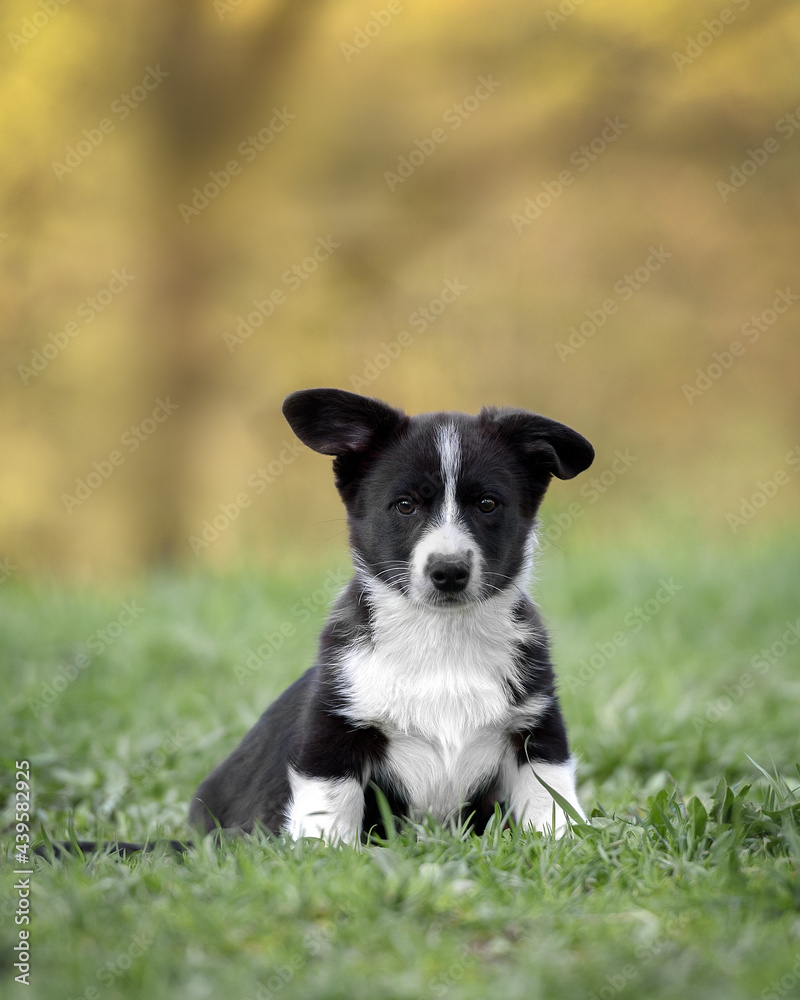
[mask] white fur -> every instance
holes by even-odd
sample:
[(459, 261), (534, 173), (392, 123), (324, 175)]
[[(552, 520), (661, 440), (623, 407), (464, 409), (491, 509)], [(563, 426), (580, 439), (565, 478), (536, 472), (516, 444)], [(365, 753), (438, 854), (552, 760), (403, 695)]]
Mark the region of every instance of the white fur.
[[(499, 795), (519, 821), (542, 831), (552, 828), (554, 801), (536, 777), (536, 772), (580, 811), (575, 788), (574, 763), (519, 765), (508, 734), (533, 727), (551, 702), (547, 695), (532, 695), (516, 706), (509, 695), (521, 689), (517, 658), (520, 645), (533, 637), (531, 625), (517, 620), (512, 612), (531, 571), (535, 541), (533, 531), (526, 540), (522, 569), (511, 586), (479, 602), (483, 570), (480, 548), (461, 520), (455, 491), (461, 468), (461, 441), (454, 423), (438, 427), (436, 437), (445, 500), (439, 516), (416, 545), (409, 564), (410, 594), (406, 595), (359, 568), (372, 608), (372, 639), (356, 642), (340, 661), (341, 688), (346, 714), (358, 725), (376, 725), (388, 738), (388, 752), (373, 775), (363, 775), (363, 781), (308, 779), (290, 771), (292, 798), (287, 827), (292, 836), (320, 836), (330, 842), (358, 840), (364, 799), (362, 791), (370, 778), (394, 784), (407, 800), (412, 817), (430, 814), (446, 822), (483, 782), (499, 775)], [(428, 563), (432, 556), (460, 557), (470, 562), (471, 572), (463, 603), (443, 607), (429, 601), (436, 591), (428, 575)], [(562, 810), (556, 806), (555, 831), (559, 835), (568, 826)]]
[(354, 718), (370, 722), (390, 723), (401, 731), (413, 731), (441, 739), (478, 725), (503, 722), (509, 709), (507, 683), (518, 686), (516, 657), (519, 645), (532, 637), (530, 625), (517, 621), (511, 613), (520, 596), (512, 587), (484, 601), (444, 607), (417, 604), (378, 579), (370, 578), (365, 581), (373, 613), (372, 622), (373, 641), (355, 645), (342, 661), (343, 692), (349, 699)]
[(445, 822), (456, 814), (471, 792), (495, 775), (502, 765), (506, 750), (506, 743), (500, 730), (487, 726), (463, 734), (463, 740), (457, 743), (401, 732), (391, 734), (387, 761), (377, 770), (376, 779), (389, 779), (408, 795), (410, 816), (419, 820), (427, 813)]
[(461, 441), (454, 424), (449, 423), (439, 426), (436, 437), (436, 443), (440, 456), (440, 467), (445, 490), (443, 516), (444, 523), (453, 523), (457, 518), (456, 493), (456, 484), (461, 464)]
[(364, 642), (352, 648), (342, 661), (342, 691), (346, 698), (347, 714), (357, 722), (377, 725), (389, 738), (388, 756), (380, 772), (401, 787), (413, 813), (431, 812), (442, 820), (453, 814), (482, 779), (508, 769), (510, 748), (505, 734), (522, 723), (533, 724), (550, 700), (536, 695), (519, 706), (509, 705), (509, 690), (519, 686), (516, 658), (519, 643), (531, 637), (530, 627), (513, 619), (512, 611), (519, 594), (508, 590), (483, 602), (443, 609), (416, 604), (380, 581), (370, 580), (368, 584), (373, 612), (373, 642)]
[[(515, 760), (509, 760), (503, 776), (504, 787), (504, 797), (508, 802), (512, 815), (523, 825), (532, 826), (541, 832), (553, 832), (560, 837), (567, 830), (567, 819), (561, 807), (557, 805), (538, 777), (556, 791), (585, 818), (578, 799), (575, 784), (575, 762), (571, 759), (565, 763), (555, 764), (536, 761), (519, 766)], [(553, 831), (554, 809), (555, 813), (555, 827)]]
[(353, 844), (359, 841), (364, 804), (364, 793), (362, 783), (353, 778), (335, 779), (312, 778), (301, 776), (290, 767), (289, 778), (292, 795), (286, 826), (287, 832), (295, 839), (306, 837), (323, 838), (329, 845), (341, 842)]
[(443, 524), (434, 524), (422, 537), (415, 547), (411, 557), (410, 578), (410, 595), (413, 601), (422, 601), (434, 595), (436, 591), (426, 571), (428, 560), (433, 556), (451, 556), (464, 558), (471, 563), (470, 581), (462, 595), (468, 600), (477, 596), (480, 591), (482, 575), (482, 565), (478, 549), (469, 533), (459, 525), (448, 521)]
[(479, 550), (469, 532), (461, 525), (456, 497), (456, 486), (461, 466), (461, 441), (455, 426), (451, 423), (440, 425), (436, 434), (436, 445), (440, 458), (440, 470), (444, 486), (444, 502), (439, 516), (417, 544), (412, 554), (410, 570), (410, 589), (412, 599), (423, 601), (435, 594), (435, 588), (428, 576), (427, 569), (429, 559), (433, 556), (451, 556), (463, 558), (471, 564), (470, 580), (463, 596), (467, 599), (473, 599), (480, 591), (482, 569)]

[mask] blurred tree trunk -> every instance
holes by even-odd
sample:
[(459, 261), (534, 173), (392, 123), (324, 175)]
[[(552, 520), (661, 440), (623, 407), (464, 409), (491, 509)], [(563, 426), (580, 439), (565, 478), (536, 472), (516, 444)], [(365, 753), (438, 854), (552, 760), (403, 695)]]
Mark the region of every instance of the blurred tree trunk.
[(150, 371), (157, 374), (157, 395), (169, 396), (180, 409), (160, 429), (149, 447), (149, 480), (143, 489), (148, 505), (143, 524), (143, 564), (175, 561), (189, 554), (187, 538), (197, 527), (186, 523), (187, 487), (197, 480), (198, 430), (209, 407), (224, 388), (227, 355), (219, 331), (208, 329), (218, 278), (227, 261), (207, 219), (194, 217), (189, 226), (179, 214), (179, 203), (190, 201), (192, 188), (208, 180), (207, 173), (234, 158), (237, 145), (249, 132), (265, 125), (258, 113), (285, 104), (286, 84), (312, 26), (322, 0), (288, 0), (268, 6), (260, 22), (235, 31), (210, 14), (210, 6), (175, 0), (157, 10), (158, 37), (152, 40), (153, 63), (169, 74), (151, 108), (156, 122), (152, 155), (151, 271), (144, 335)]

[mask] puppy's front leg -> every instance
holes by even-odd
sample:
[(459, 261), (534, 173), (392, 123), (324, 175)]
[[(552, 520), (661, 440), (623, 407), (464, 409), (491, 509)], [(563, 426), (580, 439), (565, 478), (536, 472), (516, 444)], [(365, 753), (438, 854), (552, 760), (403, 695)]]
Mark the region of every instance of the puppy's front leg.
[(361, 782), (354, 777), (329, 777), (307, 776), (290, 767), (289, 780), (292, 796), (285, 828), (292, 838), (313, 837), (321, 838), (330, 844), (344, 843), (355, 844), (359, 843), (364, 810), (364, 788)]
[(530, 728), (516, 733), (512, 743), (513, 747), (505, 774), (505, 797), (517, 822), (526, 826), (532, 826), (540, 832), (551, 832), (560, 837), (567, 831), (568, 824), (566, 815), (547, 790), (545, 783), (570, 804), (581, 817), (586, 819), (578, 799), (575, 780), (575, 763), (570, 753), (563, 719), (557, 702), (554, 697), (545, 711), (541, 714)]
[(509, 780), (508, 799), (511, 811), (518, 822), (525, 826), (532, 826), (542, 833), (553, 832), (558, 838), (567, 831), (567, 819), (561, 807), (556, 803), (539, 778), (556, 791), (585, 819), (585, 815), (578, 800), (575, 784), (575, 767), (573, 759), (560, 764), (534, 760), (511, 764), (513, 770)]
[(377, 730), (368, 726), (357, 726), (327, 706), (335, 699), (326, 686), (322, 686), (315, 700), (310, 704), (303, 720), (303, 731), (288, 756), (288, 775), (291, 797), (286, 809), (285, 829), (293, 838), (318, 837), (332, 844), (342, 842), (354, 844), (359, 843), (365, 807), (365, 789), (369, 781), (376, 755), (380, 753), (383, 738)]

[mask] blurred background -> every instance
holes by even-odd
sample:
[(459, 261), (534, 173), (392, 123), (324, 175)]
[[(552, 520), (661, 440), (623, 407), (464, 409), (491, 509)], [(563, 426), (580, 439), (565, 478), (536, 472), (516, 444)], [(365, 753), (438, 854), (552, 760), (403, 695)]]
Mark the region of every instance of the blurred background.
[(586, 477), (554, 488), (543, 520), (554, 543), (577, 519), (613, 536), (654, 518), (689, 518), (700, 530), (733, 541), (755, 537), (797, 515), (800, 344), (800, 79), (797, 72), (800, 8), (790, 0), (682, 3), (671, 0), (531, 0), (494, 5), (471, 1), (212, 0), (7, 0), (2, 9), (0, 292), (2, 307), (0, 547), (4, 575), (48, 572), (76, 578), (116, 577), (164, 564), (220, 566), (250, 560), (266, 564), (344, 551), (344, 524), (326, 460), (299, 446), (280, 415), (282, 397), (297, 388), (329, 384), (377, 396), (408, 410), (477, 409), (488, 403), (525, 406), (575, 426), (597, 445), (597, 463)]

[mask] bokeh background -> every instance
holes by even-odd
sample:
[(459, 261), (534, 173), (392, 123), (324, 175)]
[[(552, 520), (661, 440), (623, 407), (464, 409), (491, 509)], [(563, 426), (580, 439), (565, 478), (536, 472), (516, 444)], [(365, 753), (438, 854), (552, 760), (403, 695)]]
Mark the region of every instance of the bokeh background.
[[(381, 397), (412, 412), (451, 408), (475, 412), (487, 402), (528, 407), (569, 423), (595, 442), (600, 490), (587, 477), (555, 488), (544, 517), (549, 531), (589, 512), (593, 533), (627, 533), (633, 524), (674, 517), (733, 542), (769, 531), (796, 515), (800, 474), (786, 459), (799, 444), (800, 202), (800, 7), (789, 0), (690, 3), (673, 0), (531, 0), (501, 3), (222, 0), (8, 0), (2, 5), (0, 275), (2, 311), (0, 541), (5, 574), (54, 573), (76, 578), (120, 577), (162, 564), (217, 566), (251, 560), (267, 564), (344, 552), (343, 523), (325, 460), (296, 445), (279, 412), (284, 395), (297, 388), (330, 384)], [(732, 526), (728, 516), (761, 491), (756, 515)]]

